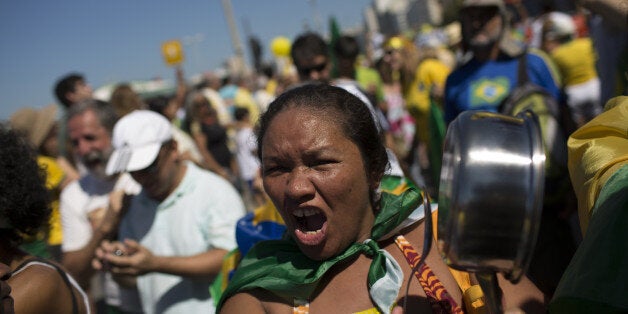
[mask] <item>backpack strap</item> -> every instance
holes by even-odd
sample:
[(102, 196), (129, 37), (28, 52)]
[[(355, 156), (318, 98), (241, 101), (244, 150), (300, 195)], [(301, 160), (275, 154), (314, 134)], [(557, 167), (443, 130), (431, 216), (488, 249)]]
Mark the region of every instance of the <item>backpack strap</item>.
[(527, 71), (527, 48), (518, 58), (518, 78), (517, 86), (522, 86), (529, 81)]

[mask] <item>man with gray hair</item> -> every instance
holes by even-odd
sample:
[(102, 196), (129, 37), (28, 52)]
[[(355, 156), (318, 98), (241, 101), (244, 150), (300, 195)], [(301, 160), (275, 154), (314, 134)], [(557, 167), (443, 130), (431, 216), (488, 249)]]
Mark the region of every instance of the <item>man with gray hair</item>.
[(117, 235), (118, 225), (122, 215), (123, 194), (138, 194), (141, 188), (128, 174), (107, 175), (105, 171), (108, 160), (113, 150), (111, 143), (111, 133), (117, 118), (113, 109), (108, 103), (95, 100), (87, 100), (78, 103), (69, 108), (67, 116), (67, 129), (74, 153), (85, 167), (87, 171), (80, 179), (69, 184), (60, 194), (60, 208), (63, 231), (62, 249), (63, 253), (63, 264), (84, 289), (90, 292), (93, 300), (98, 301), (104, 296), (98, 295), (103, 291), (106, 304), (109, 309), (126, 313), (141, 312), (139, 298), (135, 289), (120, 289), (108, 273), (94, 277), (96, 272), (91, 263), (97, 248), (104, 239), (113, 239)]

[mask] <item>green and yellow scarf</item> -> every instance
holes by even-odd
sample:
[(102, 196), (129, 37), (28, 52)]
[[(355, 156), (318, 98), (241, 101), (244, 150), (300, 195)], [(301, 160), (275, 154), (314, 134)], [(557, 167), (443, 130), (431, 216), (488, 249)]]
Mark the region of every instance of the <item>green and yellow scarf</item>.
[(264, 241), (259, 243), (251, 249), (241, 262), (218, 304), (217, 311), (221, 308), (225, 300), (238, 292), (260, 288), (270, 291), (277, 295), (288, 298), (310, 299), (325, 274), (335, 265), (360, 254), (364, 254), (372, 258), (367, 280), (369, 292), (380, 311), (388, 313), (396, 298), (403, 279), (403, 274), (399, 265), (385, 250), (379, 248), (377, 242), (388, 238), (423, 217), (423, 211), (416, 208), (422, 203), (422, 196), (417, 189), (411, 187), (397, 195), (383, 192), (381, 202), (381, 211), (376, 217), (371, 233), (371, 238), (361, 243), (355, 243), (348, 247), (342, 254), (325, 261), (314, 261), (305, 256), (299, 249), (295, 241), (291, 239)]

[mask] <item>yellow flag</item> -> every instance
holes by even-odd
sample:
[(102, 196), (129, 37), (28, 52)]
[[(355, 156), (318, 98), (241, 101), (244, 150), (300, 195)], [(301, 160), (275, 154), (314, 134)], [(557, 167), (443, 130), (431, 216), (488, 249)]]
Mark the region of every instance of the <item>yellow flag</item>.
[(578, 199), (578, 207), (580, 222), (583, 233), (586, 231), (593, 207), (600, 191), (610, 176), (621, 166), (628, 163), (628, 96), (619, 96), (610, 100), (606, 107), (606, 111), (599, 115), (577, 130), (571, 135), (568, 141), (569, 157), (569, 170), (573, 186)]
[(184, 59), (183, 51), (181, 43), (179, 40), (171, 40), (163, 43), (161, 48), (165, 63), (169, 66), (174, 66), (180, 64)]

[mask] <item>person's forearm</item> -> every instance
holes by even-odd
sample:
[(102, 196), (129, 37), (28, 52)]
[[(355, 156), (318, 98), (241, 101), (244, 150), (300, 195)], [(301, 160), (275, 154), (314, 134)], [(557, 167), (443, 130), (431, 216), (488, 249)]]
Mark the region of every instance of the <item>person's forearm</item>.
[(62, 263), (67, 270), (77, 281), (83, 289), (88, 289), (90, 284), (90, 280), (95, 272), (91, 264), (92, 259), (95, 257), (95, 252), (102, 241), (106, 238), (106, 234), (99, 230), (95, 230), (89, 242), (84, 247), (79, 250), (75, 251), (64, 252)]
[(112, 278), (113, 278), (115, 282), (119, 284), (122, 287), (128, 288), (132, 289), (137, 287), (137, 278), (136, 276), (128, 275), (117, 275), (113, 274)]
[(229, 252), (222, 249), (215, 249), (196, 255), (183, 257), (181, 256), (168, 257), (160, 256), (153, 256), (151, 263), (151, 271), (170, 274), (185, 277), (193, 277), (202, 280), (211, 281), (220, 272), (224, 256)]

